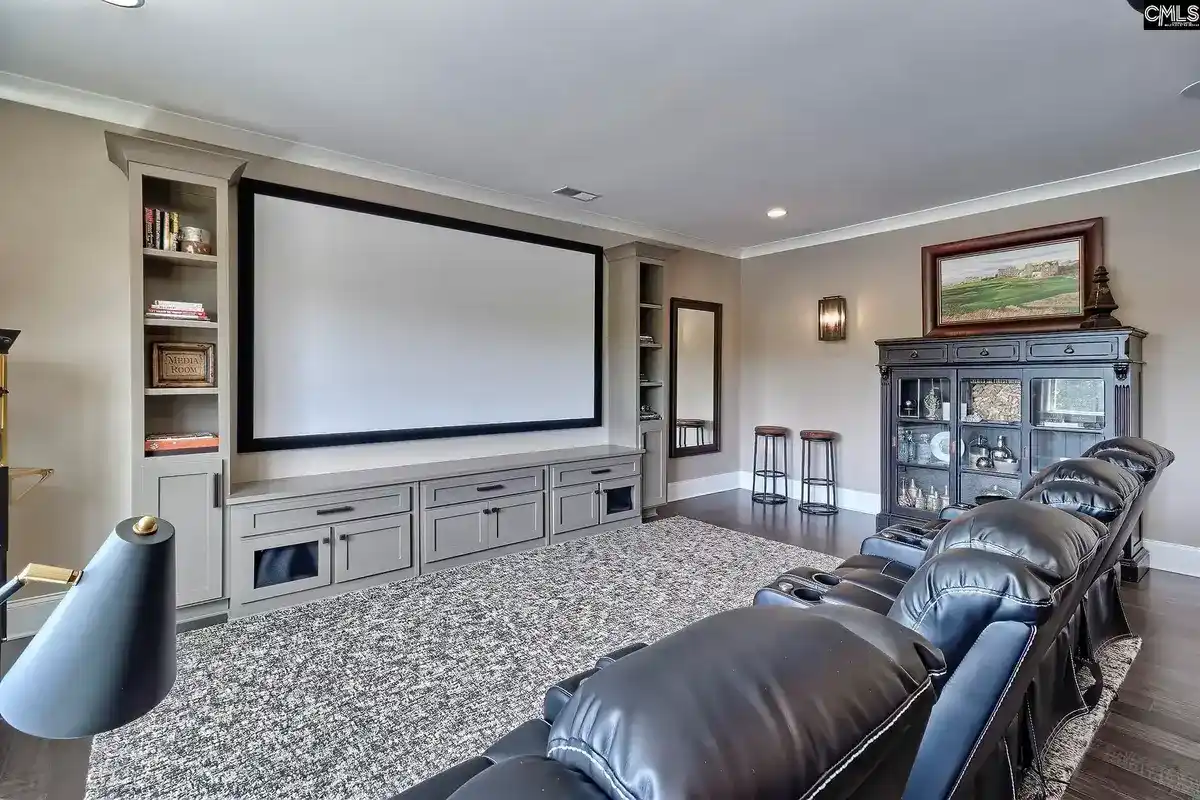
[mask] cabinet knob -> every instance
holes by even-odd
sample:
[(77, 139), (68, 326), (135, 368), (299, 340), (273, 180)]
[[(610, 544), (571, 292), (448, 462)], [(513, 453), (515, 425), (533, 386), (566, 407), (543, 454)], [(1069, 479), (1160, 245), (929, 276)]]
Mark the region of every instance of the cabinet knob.
[(910, 353), (910, 359), (915, 359), (919, 358), (919, 354), (918, 351), (914, 350)]
[(990, 355), (989, 349), (985, 348), (983, 350), (982, 348), (980, 355), (985, 357)]
[(348, 537), (349, 536), (345, 533), (340, 533), (337, 538), (341, 541), (345, 541)]
[(492, 509), (490, 508), (486, 508), (484, 509), (483, 510), (483, 514), (488, 515), (492, 514)]
[(327, 535), (326, 537), (322, 537), (321, 542), (323, 544), (328, 544), (330, 543), (330, 539)]
[(1073, 347), (1073, 346), (1068, 345), (1064, 350), (1065, 355), (1066, 354), (1073, 354), (1075, 351)]
[(594, 493), (596, 496), (600, 496), (602, 492), (601, 491), (600, 489), (596, 489), (594, 492)]
[(501, 509), (497, 507), (494, 507), (491, 509), (491, 513), (496, 514), (500, 513)]

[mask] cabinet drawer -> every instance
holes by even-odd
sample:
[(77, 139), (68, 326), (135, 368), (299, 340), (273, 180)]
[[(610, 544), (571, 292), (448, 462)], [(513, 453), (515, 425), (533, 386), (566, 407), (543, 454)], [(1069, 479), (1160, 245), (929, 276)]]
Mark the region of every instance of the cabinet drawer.
[(577, 462), (551, 466), (551, 487), (556, 487), (596, 482), (602, 480), (627, 477), (639, 474), (639, 459), (615, 458), (581, 462)]
[(406, 485), (315, 495), (270, 503), (252, 504), (236, 507), (232, 513), (234, 535), (241, 537), (277, 531), (323, 525), (333, 525), (354, 520), (412, 511), (412, 485)]
[(969, 344), (951, 344), (952, 360), (958, 362), (1012, 362), (1019, 361), (1021, 350), (1019, 340), (999, 340), (984, 342), (973, 342)]
[(530, 468), (421, 482), (424, 509), (429, 508), (544, 490), (544, 468)]
[(1117, 357), (1120, 353), (1119, 337), (1091, 337), (1083, 339), (1072, 339), (1033, 341), (1027, 343), (1027, 360), (1047, 360), (1104, 359)]
[(926, 344), (908, 346), (886, 347), (884, 351), (884, 361), (888, 364), (918, 364), (945, 363), (947, 359), (947, 345), (938, 344), (934, 345)]
[(421, 533), (421, 558), (423, 563), (432, 563), (480, 551), (489, 547), (488, 538), (491, 516), (483, 511), (491, 507), (490, 501), (480, 501), (424, 511)]
[(334, 582), (341, 582), (411, 568), (413, 564), (413, 525), (412, 514), (408, 513), (348, 523), (334, 527)]

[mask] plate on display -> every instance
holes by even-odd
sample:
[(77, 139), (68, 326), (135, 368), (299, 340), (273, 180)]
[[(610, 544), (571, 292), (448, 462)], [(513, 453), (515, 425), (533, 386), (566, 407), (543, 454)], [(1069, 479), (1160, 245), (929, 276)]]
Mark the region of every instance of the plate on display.
[(950, 463), (950, 434), (944, 430), (934, 435), (930, 441), (932, 454), (937, 461), (944, 464)]

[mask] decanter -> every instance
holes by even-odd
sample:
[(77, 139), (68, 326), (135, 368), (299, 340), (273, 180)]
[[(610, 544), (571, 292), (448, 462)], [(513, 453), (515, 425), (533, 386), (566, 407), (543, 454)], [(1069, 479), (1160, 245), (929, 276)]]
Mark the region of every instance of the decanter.
[(912, 433), (908, 429), (901, 431), (898, 446), (898, 460), (902, 463), (911, 463), (913, 460), (913, 444)]
[(1013, 460), (1014, 456), (1012, 450), (1008, 448), (1005, 435), (998, 435), (997, 440), (996, 447), (990, 451), (990, 456), (993, 461), (1000, 460)]
[(916, 457), (915, 462), (919, 464), (930, 464), (933, 460), (933, 456), (931, 446), (931, 439), (930, 435), (926, 433), (921, 433), (918, 438)]
[(941, 508), (941, 498), (936, 489), (931, 486), (929, 495), (927, 496), (926, 505), (926, 511), (939, 511)]

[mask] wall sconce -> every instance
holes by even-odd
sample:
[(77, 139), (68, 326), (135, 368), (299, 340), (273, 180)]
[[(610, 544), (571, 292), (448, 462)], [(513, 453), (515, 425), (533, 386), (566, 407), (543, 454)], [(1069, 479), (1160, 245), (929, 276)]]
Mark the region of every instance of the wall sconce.
[(819, 341), (840, 341), (846, 339), (846, 323), (847, 307), (846, 298), (842, 296), (829, 296), (820, 299), (818, 303)]

